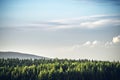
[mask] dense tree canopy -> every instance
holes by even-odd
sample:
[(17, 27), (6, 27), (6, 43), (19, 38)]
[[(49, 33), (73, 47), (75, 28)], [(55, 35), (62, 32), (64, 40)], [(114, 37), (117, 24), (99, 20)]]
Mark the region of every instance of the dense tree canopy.
[(35, 59), (36, 60), (28, 59), (23, 60), (17, 59), (0, 59), (0, 80), (120, 80), (120, 63), (118, 62), (101, 61), (97, 61), (81, 60), (75, 60), (59, 59), (49, 60), (39, 59), (41, 60)]

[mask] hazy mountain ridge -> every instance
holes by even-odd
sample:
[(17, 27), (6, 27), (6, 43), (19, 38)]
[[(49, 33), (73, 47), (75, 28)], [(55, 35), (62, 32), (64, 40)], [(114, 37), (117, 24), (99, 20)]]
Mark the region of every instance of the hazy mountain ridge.
[(24, 53), (16, 52), (2, 52), (1, 50), (0, 54), (0, 58), (6, 58), (4, 59), (9, 58), (13, 58), (26, 59), (49, 59), (47, 57), (39, 56), (31, 54)]

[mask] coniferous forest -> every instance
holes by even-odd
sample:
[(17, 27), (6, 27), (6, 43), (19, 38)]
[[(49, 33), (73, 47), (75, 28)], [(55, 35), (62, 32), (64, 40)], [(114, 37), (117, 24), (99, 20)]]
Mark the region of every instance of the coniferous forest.
[(58, 59), (51, 59), (47, 60), (43, 59), (24, 59), (0, 59), (0, 80), (120, 80), (120, 62), (113, 62), (105, 61), (81, 60), (76, 60)]

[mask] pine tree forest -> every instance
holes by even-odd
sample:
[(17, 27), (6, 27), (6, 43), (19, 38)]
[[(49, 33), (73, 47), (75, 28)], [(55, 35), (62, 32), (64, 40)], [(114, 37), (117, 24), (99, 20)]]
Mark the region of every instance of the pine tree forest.
[(88, 59), (82, 60), (77, 60), (59, 59), (51, 59), (47, 60), (43, 59), (22, 59), (0, 59), (0, 80), (120, 80), (120, 62), (115, 62), (103, 61), (87, 60)]

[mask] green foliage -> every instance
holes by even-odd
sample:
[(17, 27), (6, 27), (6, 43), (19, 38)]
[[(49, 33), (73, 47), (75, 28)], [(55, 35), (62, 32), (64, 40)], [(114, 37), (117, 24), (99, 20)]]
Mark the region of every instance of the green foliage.
[(61, 60), (59, 59), (49, 60), (39, 59), (41, 60), (35, 59), (36, 60), (28, 59), (23, 60), (17, 59), (0, 59), (0, 80), (120, 80), (120, 63), (118, 62), (99, 61), (79, 60), (69, 60), (65, 59)]

